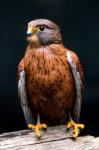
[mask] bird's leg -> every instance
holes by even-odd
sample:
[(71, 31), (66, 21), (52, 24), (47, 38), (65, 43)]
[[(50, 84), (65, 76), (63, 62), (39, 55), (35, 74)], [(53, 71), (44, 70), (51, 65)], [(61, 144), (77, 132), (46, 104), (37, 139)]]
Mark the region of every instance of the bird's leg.
[(80, 124), (75, 122), (71, 117), (70, 115), (70, 121), (67, 123), (66, 128), (68, 129), (73, 128), (73, 138), (79, 137), (78, 136), (80, 132), (80, 129), (83, 129), (84, 128), (84, 124)]
[(28, 124), (28, 127), (34, 130), (35, 130), (37, 138), (40, 139), (41, 135), (40, 129), (46, 129), (47, 127), (47, 125), (45, 124), (41, 124), (40, 121), (40, 117), (38, 113), (37, 124), (36, 125), (30, 124)]
[(29, 128), (34, 129), (35, 129), (37, 138), (40, 138), (41, 137), (40, 130), (40, 129), (45, 128), (46, 130), (47, 126), (46, 124), (41, 124), (40, 121), (40, 117), (38, 114), (37, 123), (36, 125), (32, 124), (33, 122), (34, 124), (34, 120), (31, 109), (30, 108), (28, 103), (26, 91), (26, 87), (25, 82), (26, 84), (25, 75), (25, 70), (21, 70), (23, 71), (20, 71), (19, 77), (20, 75), (18, 85), (18, 91), (21, 103), (21, 104), (25, 118), (27, 124)]

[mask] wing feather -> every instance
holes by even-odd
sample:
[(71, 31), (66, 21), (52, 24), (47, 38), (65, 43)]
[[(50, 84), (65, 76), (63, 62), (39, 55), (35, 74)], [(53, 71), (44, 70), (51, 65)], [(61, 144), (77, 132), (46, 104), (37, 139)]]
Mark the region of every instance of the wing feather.
[(82, 94), (83, 88), (83, 72), (82, 67), (79, 60), (77, 56), (74, 52), (68, 50), (67, 53), (67, 59), (73, 75), (75, 84), (76, 92), (76, 99), (74, 107), (73, 115), (74, 119), (78, 122), (80, 118), (81, 106), (82, 98), (83, 92)]
[(31, 110), (30, 109), (27, 98), (26, 89), (26, 84), (25, 75), (25, 71), (23, 70), (19, 72), (19, 76), (18, 87), (18, 92), (20, 99), (23, 112), (24, 113), (25, 119), (27, 123), (27, 124), (31, 123), (35, 122), (34, 121)]

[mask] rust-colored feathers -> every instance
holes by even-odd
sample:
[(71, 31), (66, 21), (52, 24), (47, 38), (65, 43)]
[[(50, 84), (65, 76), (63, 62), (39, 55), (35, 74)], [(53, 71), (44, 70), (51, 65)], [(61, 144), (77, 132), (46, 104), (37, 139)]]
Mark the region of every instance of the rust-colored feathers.
[[(69, 65), (67, 59), (67, 53), (68, 49), (67, 49), (63, 46), (61, 38), (60, 33), (58, 34), (54, 34), (55, 26), (53, 28), (53, 24), (49, 24), (48, 21), (46, 26), (45, 24), (45, 27), (43, 22), (42, 30), (44, 26), (44, 33), (40, 30), (41, 24), (42, 26), (42, 21), (39, 22), (41, 23), (32, 23), (28, 25), (34, 28), (35, 26), (38, 30), (34, 35), (32, 34), (28, 37), (29, 43), (28, 47), (27, 47), (25, 55), (19, 65), (19, 72), (23, 69), (25, 70), (26, 74), (26, 89), (29, 105), (35, 117), (39, 112), (42, 120), (46, 120), (51, 123), (56, 123), (56, 122), (60, 123), (63, 122), (66, 117), (70, 112), (72, 113), (76, 99), (76, 93), (74, 81), (70, 66)], [(73, 61), (76, 65), (79, 72), (82, 80), (83, 80), (83, 72), (82, 67), (79, 60), (77, 56), (74, 52), (70, 51), (71, 55)], [(58, 33), (60, 31), (56, 29)], [(58, 36), (56, 35), (59, 35), (59, 39), (58, 41)], [(47, 38), (46, 36), (47, 33)]]

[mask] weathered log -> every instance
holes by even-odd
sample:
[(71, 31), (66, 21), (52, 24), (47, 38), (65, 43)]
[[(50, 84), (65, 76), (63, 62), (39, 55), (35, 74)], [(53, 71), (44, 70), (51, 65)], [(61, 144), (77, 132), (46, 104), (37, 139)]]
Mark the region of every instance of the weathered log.
[(37, 140), (35, 133), (30, 130), (16, 131), (17, 132), (4, 133), (0, 135), (0, 150), (99, 150), (99, 137), (96, 138), (92, 136), (85, 136), (79, 137), (75, 140), (72, 139), (71, 132), (66, 132), (66, 130), (65, 126), (57, 126), (55, 127), (50, 127), (46, 130), (48, 131), (42, 131), (42, 136), (40, 140)]

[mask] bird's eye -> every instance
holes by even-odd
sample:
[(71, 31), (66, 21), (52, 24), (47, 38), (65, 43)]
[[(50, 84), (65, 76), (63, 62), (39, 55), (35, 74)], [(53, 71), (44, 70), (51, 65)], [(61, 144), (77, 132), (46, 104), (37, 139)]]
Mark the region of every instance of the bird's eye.
[(41, 25), (43, 26), (39, 26), (39, 30), (42, 31), (44, 31), (45, 27), (46, 26)]

